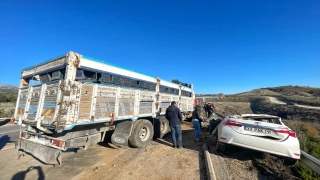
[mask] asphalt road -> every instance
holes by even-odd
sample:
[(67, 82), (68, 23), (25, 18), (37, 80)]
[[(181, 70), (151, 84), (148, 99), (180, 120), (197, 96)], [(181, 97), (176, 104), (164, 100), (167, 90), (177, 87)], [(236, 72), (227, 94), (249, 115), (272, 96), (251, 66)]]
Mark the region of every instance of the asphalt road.
[[(268, 97), (272, 103), (286, 105), (286, 102), (281, 101), (274, 97)], [(296, 106), (304, 108), (315, 109), (319, 109), (320, 111), (320, 107), (315, 106), (311, 106), (303, 105), (296, 104), (292, 106)]]
[(9, 144), (19, 138), (19, 136), (20, 126), (15, 124), (9, 124), (1, 126), (0, 127), (0, 150), (1, 150), (8, 144)]

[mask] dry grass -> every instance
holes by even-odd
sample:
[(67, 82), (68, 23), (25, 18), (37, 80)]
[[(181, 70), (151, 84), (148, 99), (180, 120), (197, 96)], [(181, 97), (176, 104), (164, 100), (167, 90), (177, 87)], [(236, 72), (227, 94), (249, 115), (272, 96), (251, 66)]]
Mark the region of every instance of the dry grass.
[(0, 102), (0, 109), (4, 109), (5, 111), (9, 111), (13, 109), (15, 109), (15, 103), (11, 102)]
[(314, 127), (309, 124), (306, 124), (305, 127), (310, 134), (314, 136), (318, 136), (319, 134), (318, 130), (314, 128)]
[(223, 115), (236, 114), (248, 114), (252, 113), (252, 111), (250, 107), (250, 103), (246, 102), (215, 102), (216, 109), (216, 113)]
[(15, 103), (9, 102), (1, 102), (0, 105), (0, 118), (8, 118), (12, 116), (13, 116), (14, 111), (15, 107)]

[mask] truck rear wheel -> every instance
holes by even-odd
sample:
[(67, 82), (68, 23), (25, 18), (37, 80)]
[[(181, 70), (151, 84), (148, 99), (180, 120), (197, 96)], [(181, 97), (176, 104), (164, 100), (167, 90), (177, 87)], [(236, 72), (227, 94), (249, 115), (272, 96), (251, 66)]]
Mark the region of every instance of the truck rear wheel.
[(144, 146), (149, 143), (153, 136), (153, 126), (151, 122), (147, 120), (139, 120), (135, 122), (131, 134), (129, 138), (129, 142), (132, 147), (134, 147), (138, 148)]
[(155, 119), (154, 124), (155, 134), (154, 134), (155, 136), (153, 137), (158, 138), (163, 138), (164, 135), (168, 133), (170, 129), (169, 125), (169, 121), (163, 116), (159, 116), (158, 119)]

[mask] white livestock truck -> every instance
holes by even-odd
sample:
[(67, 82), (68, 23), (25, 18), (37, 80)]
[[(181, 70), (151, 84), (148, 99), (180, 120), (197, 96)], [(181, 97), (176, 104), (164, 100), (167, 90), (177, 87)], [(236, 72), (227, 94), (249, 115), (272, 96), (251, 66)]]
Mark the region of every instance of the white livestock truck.
[(142, 147), (148, 143), (153, 137), (160, 138), (170, 130), (168, 121), (164, 116), (165, 112), (171, 101), (175, 101), (182, 112), (192, 111), (194, 104), (195, 97), (192, 85), (175, 81), (170, 82), (138, 73), (108, 64), (102, 61), (87, 57), (74, 52), (70, 52), (61, 56), (22, 70), (19, 91), (14, 116), (15, 122), (25, 127), (20, 133), (20, 137), (16, 142), (16, 147), (21, 151), (26, 152), (45, 163), (52, 164), (61, 164), (61, 152), (73, 148), (85, 149), (90, 145), (103, 141), (107, 131), (113, 131), (111, 142), (118, 146)]

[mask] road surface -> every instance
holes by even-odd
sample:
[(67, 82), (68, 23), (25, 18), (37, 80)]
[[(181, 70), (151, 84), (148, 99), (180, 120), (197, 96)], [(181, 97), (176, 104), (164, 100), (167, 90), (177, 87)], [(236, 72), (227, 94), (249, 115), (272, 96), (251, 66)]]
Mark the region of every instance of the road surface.
[[(281, 101), (274, 97), (268, 97), (269, 99), (272, 103), (286, 105), (286, 102)], [(294, 105), (289, 105), (292, 106), (296, 106), (304, 108), (315, 109), (319, 109), (320, 111), (320, 107), (314, 106), (302, 105), (296, 104)]]
[(19, 136), (20, 126), (15, 124), (8, 124), (6, 125), (0, 126), (0, 150), (4, 149), (2, 148), (7, 148), (6, 145), (11, 145), (15, 140), (19, 138)]

